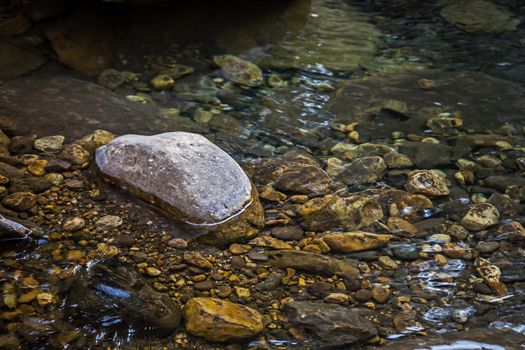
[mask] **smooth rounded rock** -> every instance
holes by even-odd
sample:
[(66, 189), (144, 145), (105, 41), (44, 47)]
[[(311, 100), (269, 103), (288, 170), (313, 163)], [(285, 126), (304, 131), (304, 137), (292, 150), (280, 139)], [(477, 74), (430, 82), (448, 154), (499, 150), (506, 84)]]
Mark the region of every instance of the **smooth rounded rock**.
[(61, 135), (56, 135), (54, 136), (50, 136), (39, 138), (34, 141), (34, 148), (42, 152), (47, 153), (58, 153), (62, 149), (65, 137)]
[(37, 196), (30, 192), (17, 192), (9, 195), (4, 198), (2, 202), (3, 205), (11, 209), (18, 211), (24, 211), (29, 209), (36, 204)]
[(264, 327), (262, 315), (257, 311), (246, 306), (215, 298), (209, 298), (197, 297), (189, 300), (184, 308), (184, 316), (186, 323), (186, 329), (191, 333), (211, 341), (220, 342), (244, 339), (252, 337), (258, 334)]
[(178, 219), (192, 225), (214, 225), (222, 223), (240, 213), (250, 204), (252, 187), (248, 178), (242, 169), (229, 155), (200, 135), (182, 132), (171, 132), (152, 136), (126, 135), (118, 137), (96, 151), (96, 161), (99, 168), (106, 177), (143, 198), (153, 201)]

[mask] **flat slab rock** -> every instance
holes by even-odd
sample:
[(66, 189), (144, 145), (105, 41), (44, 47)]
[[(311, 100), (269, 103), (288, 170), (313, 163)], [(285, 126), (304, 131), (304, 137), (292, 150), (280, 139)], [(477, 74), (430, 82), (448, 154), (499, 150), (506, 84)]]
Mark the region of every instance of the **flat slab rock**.
[[(105, 88), (93, 83), (64, 75), (60, 72), (42, 70), (29, 76), (21, 77), (11, 80), (0, 86), (0, 115), (11, 117), (18, 124), (11, 127), (19, 131), (34, 133), (41, 135), (62, 135), (78, 138), (90, 133), (95, 129), (103, 129), (122, 134), (133, 132), (148, 134), (156, 133), (162, 130), (180, 130), (177, 123), (161, 115), (159, 108), (129, 101), (125, 98)], [(1, 125), (4, 130), (5, 126)]]
[(126, 188), (135, 194), (158, 205), (180, 220), (190, 224), (203, 225), (211, 225), (220, 224), (239, 213), (250, 204), (252, 187), (249, 179), (242, 169), (230, 156), (201, 135), (182, 132), (172, 132), (152, 136), (126, 135), (118, 137), (105, 146), (96, 150), (96, 162), (102, 173), (112, 181)]

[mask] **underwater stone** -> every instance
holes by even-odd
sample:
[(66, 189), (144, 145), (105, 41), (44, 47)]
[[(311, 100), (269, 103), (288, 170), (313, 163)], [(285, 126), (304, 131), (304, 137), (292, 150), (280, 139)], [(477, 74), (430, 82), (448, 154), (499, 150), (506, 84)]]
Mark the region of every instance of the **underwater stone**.
[(284, 310), (291, 324), (295, 325), (307, 331), (306, 334), (314, 334), (320, 339), (319, 344), (321, 349), (334, 348), (347, 348), (352, 344), (359, 342), (367, 341), (377, 335), (377, 331), (372, 322), (366, 319), (363, 314), (364, 310), (360, 310), (355, 308), (347, 308), (339, 305), (310, 301), (293, 301), (284, 305)]
[(497, 33), (515, 30), (521, 21), (514, 18), (504, 9), (496, 5), (489, 1), (481, 0), (468, 0), (453, 3), (445, 7), (441, 11), (441, 16), (450, 22), (467, 32), (476, 33)]

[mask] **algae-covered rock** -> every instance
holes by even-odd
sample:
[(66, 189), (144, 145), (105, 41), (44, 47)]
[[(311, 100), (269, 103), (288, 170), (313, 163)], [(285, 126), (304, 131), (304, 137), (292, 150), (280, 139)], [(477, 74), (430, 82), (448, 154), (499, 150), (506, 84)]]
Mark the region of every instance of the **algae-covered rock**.
[(373, 249), (379, 248), (387, 245), (391, 238), (389, 235), (377, 234), (361, 231), (356, 231), (352, 232), (329, 233), (323, 236), (322, 239), (333, 251), (345, 253), (350, 253)]
[(263, 83), (263, 78), (261, 69), (251, 62), (244, 60), (232, 55), (224, 55), (220, 56), (214, 56), (213, 60), (215, 64), (221, 68), (221, 72), (225, 78), (239, 84), (252, 87), (259, 86)]
[(381, 206), (376, 202), (368, 198), (356, 195), (347, 197), (339, 197), (335, 195), (328, 195), (323, 197), (313, 199), (307, 202), (299, 208), (298, 213), (302, 218), (301, 224), (305, 229), (318, 231), (339, 229), (352, 230), (368, 226), (373, 223), (379, 220), (383, 217), (383, 212)]
[[(96, 150), (96, 162), (103, 175), (111, 181), (126, 188), (132, 193), (161, 207), (180, 221), (191, 227), (215, 231), (223, 224), (241, 226), (236, 230), (224, 231), (225, 235), (253, 236), (254, 230), (251, 225), (259, 226), (262, 219), (262, 208), (247, 176), (238, 164), (227, 154), (205, 138), (197, 134), (178, 132), (171, 132), (152, 136), (126, 135), (118, 137)], [(250, 219), (238, 221), (248, 215)]]
[(186, 323), (186, 329), (191, 333), (211, 341), (218, 342), (246, 339), (254, 336), (261, 332), (264, 326), (262, 315), (257, 311), (246, 306), (215, 298), (198, 297), (189, 300), (184, 307), (184, 316)]
[(446, 20), (456, 25), (460, 28), (468, 32), (475, 33), (497, 33), (515, 30), (521, 21), (515, 18), (506, 10), (489, 1), (481, 0), (458, 0), (444, 7), (440, 13)]

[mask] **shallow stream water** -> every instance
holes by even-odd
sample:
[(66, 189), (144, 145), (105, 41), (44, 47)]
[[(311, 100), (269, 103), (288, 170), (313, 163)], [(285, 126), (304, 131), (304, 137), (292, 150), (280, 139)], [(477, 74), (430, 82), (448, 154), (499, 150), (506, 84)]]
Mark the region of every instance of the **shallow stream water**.
[[(87, 46), (107, 43), (114, 55), (108, 67), (137, 74), (137, 79), (107, 90), (107, 81), (87, 76), (59, 63), (49, 44), (36, 47), (49, 61), (31, 74), (0, 80), (0, 122), (2, 129), (19, 134), (64, 135), (68, 143), (99, 128), (121, 135), (126, 133), (151, 134), (172, 131), (189, 131), (204, 135), (239, 161), (278, 156), (294, 150), (308, 152), (325, 166), (338, 143), (395, 143), (398, 134), (437, 138), (443, 143), (462, 132), (503, 135), (512, 139), (515, 152), (523, 152), (525, 140), (525, 24), (495, 32), (480, 30), (473, 32), (444, 18), (442, 9), (455, 1), (326, 0), (267, 2), (229, 1), (197, 1), (186, 4), (159, 4), (137, 7), (87, 1), (35, 24), (27, 36), (39, 36), (54, 25), (67, 23), (72, 33), (85, 29)], [(124, 230), (144, 245), (148, 261), (168, 270), (162, 283), (176, 283), (181, 255), (164, 244), (174, 236), (185, 236), (176, 225), (154, 208), (102, 183), (108, 201), (101, 204), (84, 192), (57, 199), (57, 210), (41, 208), (42, 226), (30, 239), (20, 243), (2, 242), (0, 281), (4, 284), (4, 296), (24, 277), (33, 276), (39, 281), (39, 288), (60, 296), (48, 315), (43, 307), (32, 315), (14, 322), (5, 314), (0, 328), (5, 333), (17, 332), (21, 349), (74, 348), (223, 348), (181, 332), (165, 337), (161, 324), (145, 330), (136, 324), (122, 331), (129, 291), (118, 282), (117, 288), (95, 278), (89, 282), (64, 282), (73, 274), (89, 274), (83, 270), (92, 256), (87, 252), (80, 260), (56, 251), (80, 251), (107, 233), (99, 228), (62, 242), (59, 217), (113, 214), (128, 218)], [(371, 283), (384, 283), (412, 300), (401, 305), (376, 305), (374, 316), (384, 328), (381, 334), (389, 349), (525, 349), (525, 252), (522, 240), (483, 256), (499, 266), (505, 283), (513, 286), (507, 295), (475, 294), (468, 286), (479, 281), (470, 258), (449, 256), (446, 265), (432, 257), (443, 252), (444, 241), (426, 235), (392, 240), (385, 249), (397, 257), (417, 249), (420, 258), (406, 258), (385, 278), (382, 270), (366, 272)], [(253, 88), (229, 82), (213, 62), (213, 55), (234, 54), (261, 67), (266, 83)], [(284, 337), (280, 327), (244, 344), (229, 344), (229, 348), (324, 348), (323, 344)], [(191, 73), (177, 78), (172, 90), (154, 90), (147, 85), (162, 67), (173, 67), (192, 66)], [(436, 133), (425, 121), (436, 115), (462, 118), (463, 128)], [(422, 214), (420, 219), (450, 220), (455, 214), (446, 200), (435, 199), (433, 208)], [(492, 1), (509, 12), (504, 22), (525, 21), (525, 4), (517, 0)], [(84, 311), (74, 311), (80, 302), (63, 297), (83, 289), (107, 297), (107, 304), (88, 300)], [(348, 187), (349, 192), (380, 189), (385, 185), (395, 186), (397, 173), (389, 172), (386, 179)], [(473, 234), (469, 237), (452, 236), (458, 246), (473, 247), (480, 238), (495, 242), (500, 238)], [(517, 209), (503, 220), (524, 223), (522, 191), (513, 197)], [(401, 326), (388, 326), (380, 318), (404, 310), (409, 316)], [(466, 202), (481, 193), (485, 199), (498, 190), (478, 187), (466, 191)], [(451, 174), (457, 159), (452, 156), (444, 162), (427, 165)], [(220, 249), (197, 245), (190, 248), (223, 260), (224, 256)], [(474, 150), (471, 156), (502, 154), (492, 145)], [(348, 258), (366, 262), (377, 261), (377, 256), (356, 253)], [(514, 166), (514, 175), (523, 181), (523, 168)], [(139, 295), (147, 294), (150, 287), (132, 288)], [(344, 127), (354, 124), (357, 135)], [(498, 168), (495, 175), (512, 173)], [(108, 314), (97, 320), (101, 308)], [(95, 170), (88, 170), (90, 178), (96, 178)], [(355, 350), (375, 345), (355, 345)], [(155, 243), (155, 232), (163, 237)], [(454, 203), (463, 198), (455, 194)]]

